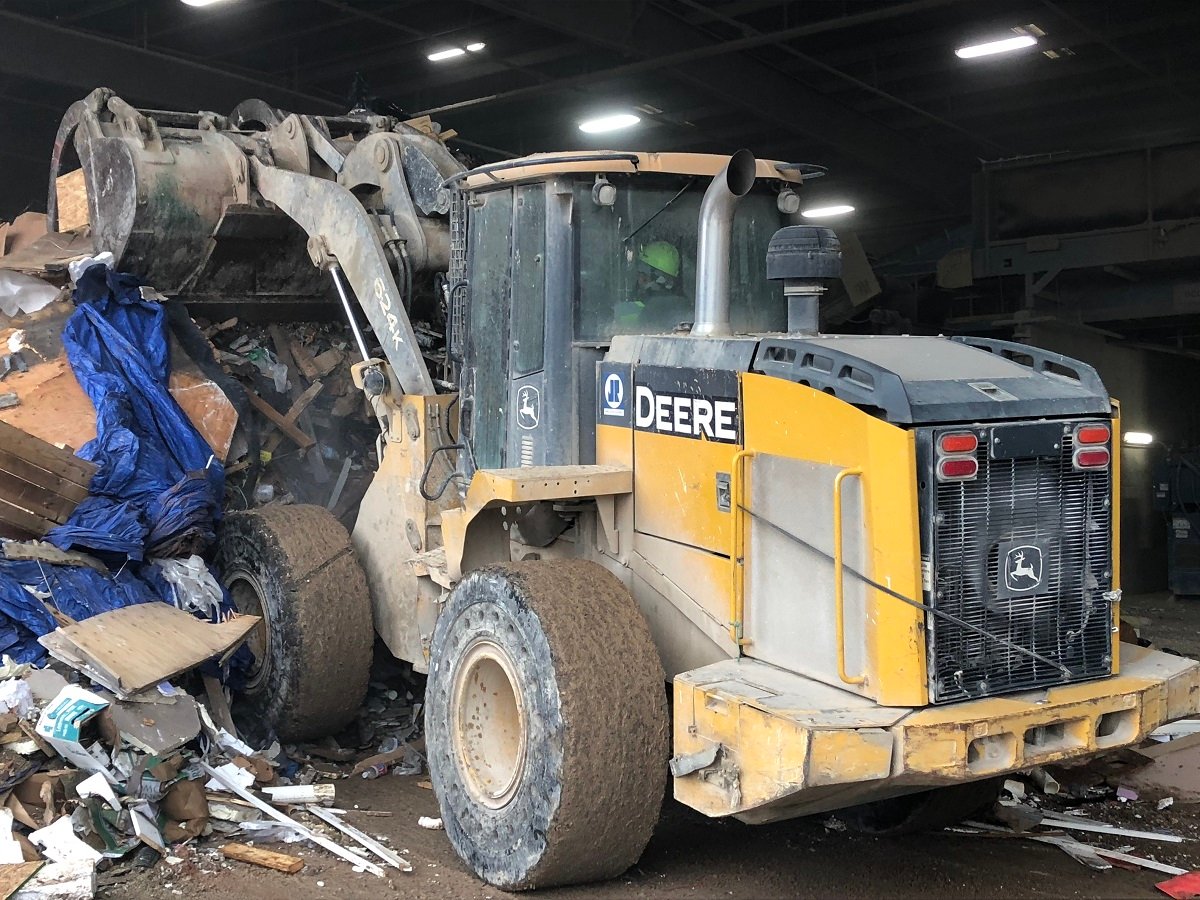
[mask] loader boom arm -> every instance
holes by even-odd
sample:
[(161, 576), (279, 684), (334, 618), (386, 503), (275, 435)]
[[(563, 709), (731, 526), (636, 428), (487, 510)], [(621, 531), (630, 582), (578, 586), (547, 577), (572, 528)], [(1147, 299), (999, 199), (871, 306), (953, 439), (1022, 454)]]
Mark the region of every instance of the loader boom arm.
[(340, 266), (375, 333), (391, 367), (404, 392), (410, 394), (434, 394), (434, 388), (389, 264), (377, 224), (352, 193), (337, 182), (266, 165), (256, 159), (251, 161), (252, 176), (259, 193), (297, 223), (310, 237), (310, 254), (318, 265), (327, 266), (334, 261)]
[[(211, 315), (256, 314), (269, 319), (307, 309), (317, 316), (328, 315), (333, 277), (342, 303), (348, 303), (340, 273), (362, 307), (391, 369), (391, 392), (426, 395), (436, 392), (411, 320), (434, 324), (421, 336), (428, 347), (436, 347), (441, 298), (436, 276), (449, 268), (451, 192), (446, 180), (464, 170), (428, 119), (406, 122), (358, 108), (342, 116), (300, 116), (255, 100), (242, 102), (229, 116), (136, 109), (108, 89), (100, 87), (70, 108), (59, 128), (52, 159), (48, 205), (52, 227), (56, 227), (56, 184), (60, 171), (74, 163), (83, 169), (94, 249), (112, 251), (121, 269), (142, 277), (165, 293)], [(379, 380), (372, 377), (368, 395), (378, 396)], [(369, 344), (359, 341), (361, 353), (370, 352)], [(308, 236), (307, 249), (296, 226)]]

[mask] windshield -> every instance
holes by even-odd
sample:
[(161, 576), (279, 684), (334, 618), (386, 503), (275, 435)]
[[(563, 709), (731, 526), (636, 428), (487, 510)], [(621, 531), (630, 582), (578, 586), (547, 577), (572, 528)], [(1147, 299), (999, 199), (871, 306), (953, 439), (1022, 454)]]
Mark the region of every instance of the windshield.
[[(605, 343), (615, 334), (669, 333), (682, 323), (692, 323), (694, 312), (698, 219), (702, 196), (711, 179), (704, 177), (635, 175), (609, 177), (618, 190), (615, 206), (603, 207), (592, 201), (592, 182), (576, 182), (575, 207), (577, 211), (579, 270), (578, 340)], [(768, 242), (775, 231), (787, 223), (776, 207), (775, 192), (762, 185), (739, 202), (734, 218), (730, 257), (731, 322), (734, 332), (786, 331), (786, 303), (780, 284), (765, 278), (765, 259)]]

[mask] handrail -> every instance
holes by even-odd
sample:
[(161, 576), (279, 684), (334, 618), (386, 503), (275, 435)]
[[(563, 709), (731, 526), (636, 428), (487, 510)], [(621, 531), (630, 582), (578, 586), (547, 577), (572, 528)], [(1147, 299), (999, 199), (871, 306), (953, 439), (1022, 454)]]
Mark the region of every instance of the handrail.
[(608, 151), (591, 152), (567, 154), (550, 154), (540, 157), (521, 157), (484, 165), (455, 173), (444, 180), (441, 184), (441, 188), (447, 188), (459, 181), (475, 175), (490, 175), (495, 172), (524, 167), (544, 165), (558, 165), (577, 162), (586, 162), (623, 161), (631, 163), (636, 170), (640, 157), (637, 153)]
[(732, 547), (730, 557), (731, 568), (730, 613), (729, 629), (731, 638), (739, 648), (750, 642), (743, 637), (745, 552), (742, 494), (744, 489), (744, 461), (755, 456), (757, 451), (742, 449), (733, 456), (730, 483), (730, 500), (732, 535)]
[(844, 612), (844, 571), (842, 526), (843, 522), (842, 503), (842, 486), (846, 478), (853, 477), (862, 478), (862, 470), (849, 468), (841, 470), (835, 477), (833, 488), (833, 531), (834, 597), (835, 607), (836, 637), (839, 677), (845, 684), (860, 685), (866, 683), (867, 679), (866, 675), (849, 676), (846, 670)]

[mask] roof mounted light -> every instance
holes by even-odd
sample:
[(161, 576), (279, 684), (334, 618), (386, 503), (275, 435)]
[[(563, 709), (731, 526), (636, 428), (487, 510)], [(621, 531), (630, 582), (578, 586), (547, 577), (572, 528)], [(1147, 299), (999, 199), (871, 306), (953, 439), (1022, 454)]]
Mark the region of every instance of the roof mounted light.
[(963, 59), (968, 59), (1010, 52), (1034, 46), (1038, 43), (1037, 38), (1029, 34), (1022, 34), (1015, 36), (963, 47), (956, 49), (955, 55)]
[(624, 129), (637, 124), (642, 120), (639, 116), (628, 113), (621, 113), (590, 119), (579, 123), (579, 130), (586, 133), (601, 133)]
[(483, 42), (474, 42), (466, 44), (465, 49), (469, 52), (478, 52), (484, 49), (487, 45)]
[(217, 4), (217, 3), (226, 2), (226, 0), (181, 0), (186, 5), (194, 7), (205, 7)]
[(846, 204), (840, 204), (823, 207), (816, 207), (807, 209), (802, 211), (801, 215), (806, 218), (820, 218), (836, 216), (847, 214), (853, 212), (856, 207)]

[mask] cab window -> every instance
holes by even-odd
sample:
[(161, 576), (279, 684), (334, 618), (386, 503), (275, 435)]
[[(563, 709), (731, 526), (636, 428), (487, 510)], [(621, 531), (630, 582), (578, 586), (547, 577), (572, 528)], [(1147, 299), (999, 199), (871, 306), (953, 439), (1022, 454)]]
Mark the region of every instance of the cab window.
[[(710, 179), (673, 176), (608, 176), (618, 189), (616, 205), (604, 208), (593, 202), (590, 182), (576, 183), (577, 243), (579, 258), (577, 337), (581, 341), (606, 342), (615, 334), (669, 333), (694, 319), (697, 232), (700, 202)], [(735, 332), (766, 332), (786, 330), (786, 303), (779, 286), (765, 278), (765, 259), (768, 240), (783, 223), (770, 189), (749, 194), (738, 205), (734, 220), (730, 259), (731, 319)]]

